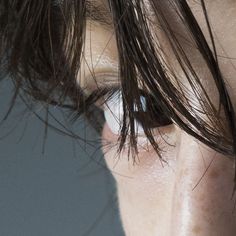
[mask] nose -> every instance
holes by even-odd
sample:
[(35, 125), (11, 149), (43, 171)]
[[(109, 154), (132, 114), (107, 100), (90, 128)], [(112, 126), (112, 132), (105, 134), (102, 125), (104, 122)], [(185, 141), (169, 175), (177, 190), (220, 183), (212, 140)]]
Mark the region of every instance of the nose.
[(236, 217), (235, 198), (232, 198), (232, 194), (234, 183), (234, 164), (231, 159), (214, 151), (194, 140), (194, 139), (183, 132), (180, 135), (180, 142), (178, 146), (177, 164), (175, 172), (175, 182), (173, 191), (172, 202), (171, 227), (169, 235), (182, 236), (196, 235), (205, 236), (217, 235), (222, 236), (235, 236), (236, 228)]

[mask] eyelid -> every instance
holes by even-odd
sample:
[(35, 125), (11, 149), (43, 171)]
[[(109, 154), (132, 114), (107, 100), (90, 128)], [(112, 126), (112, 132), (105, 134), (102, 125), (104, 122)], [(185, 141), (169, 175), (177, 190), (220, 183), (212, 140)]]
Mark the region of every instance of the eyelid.
[(110, 100), (110, 99), (112, 96), (120, 91), (121, 91), (121, 87), (118, 85), (107, 85), (103, 84), (103, 86), (99, 87), (90, 94), (90, 97), (95, 96), (97, 96), (95, 95), (101, 92), (104, 95), (101, 97), (102, 101), (102, 106), (104, 106), (104, 102), (105, 103)]
[(110, 84), (110, 83), (118, 85), (119, 84), (119, 80), (118, 73), (116, 72), (110, 72), (106, 73), (97, 73), (95, 77), (97, 79), (98, 79), (99, 84), (102, 84), (100, 85), (104, 84), (107, 85), (105, 84)]
[[(83, 88), (85, 96), (86, 96), (85, 103), (85, 109), (88, 109), (89, 106), (94, 105), (102, 109), (104, 108), (104, 104), (105, 104), (107, 100), (109, 100), (111, 96), (121, 88), (120, 84), (117, 81), (117, 80), (112, 83), (109, 81), (104, 82), (104, 77), (108, 78), (108, 75), (113, 75), (115, 74), (107, 73), (99, 73), (101, 74), (96, 74), (96, 78), (94, 77), (92, 77), (93, 80), (97, 79), (98, 81), (93, 81), (95, 82), (89, 84), (86, 88)], [(103, 82), (99, 81), (99, 78), (100, 76), (103, 80)]]
[(111, 88), (119, 88), (120, 86), (119, 77), (117, 72), (101, 72), (99, 73), (94, 74), (96, 75), (87, 76), (86, 79), (86, 84), (83, 89), (84, 89), (85, 95), (86, 93), (89, 97), (92, 94), (97, 92), (98, 90)]

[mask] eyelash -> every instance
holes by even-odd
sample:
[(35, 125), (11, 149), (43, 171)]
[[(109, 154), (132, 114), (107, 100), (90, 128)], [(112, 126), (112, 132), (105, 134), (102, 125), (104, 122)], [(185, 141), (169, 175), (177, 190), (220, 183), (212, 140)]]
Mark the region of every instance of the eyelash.
[[(146, 92), (140, 89), (140, 101), (141, 109), (138, 109), (137, 105), (134, 105), (133, 109), (134, 111), (133, 113), (135, 130), (136, 134), (144, 134), (143, 128), (150, 129), (157, 128), (169, 125), (173, 123), (170, 118), (165, 115), (162, 107), (151, 93)], [(103, 112), (105, 121), (112, 124), (108, 124), (112, 130), (116, 134), (120, 134), (121, 129), (123, 124), (123, 113), (124, 115), (123, 106), (123, 101), (121, 89), (119, 86), (104, 86), (96, 90), (89, 96), (87, 100), (87, 104), (91, 104), (91, 102), (95, 103), (102, 98), (103, 101), (101, 107)], [(98, 117), (94, 117), (95, 121)]]

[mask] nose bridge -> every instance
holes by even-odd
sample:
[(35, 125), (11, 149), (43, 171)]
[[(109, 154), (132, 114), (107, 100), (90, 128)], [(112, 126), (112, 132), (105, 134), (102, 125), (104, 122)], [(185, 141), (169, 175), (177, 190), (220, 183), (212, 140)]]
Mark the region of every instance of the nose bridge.
[(180, 142), (178, 148), (177, 165), (175, 173), (175, 181), (172, 198), (172, 218), (171, 222), (172, 226), (170, 235), (182, 236), (187, 235), (234, 235), (236, 228), (236, 221), (235, 214), (233, 214), (234, 202), (231, 198), (233, 183), (234, 172), (233, 163), (229, 158), (219, 154), (199, 143), (191, 137), (183, 132), (180, 134)]

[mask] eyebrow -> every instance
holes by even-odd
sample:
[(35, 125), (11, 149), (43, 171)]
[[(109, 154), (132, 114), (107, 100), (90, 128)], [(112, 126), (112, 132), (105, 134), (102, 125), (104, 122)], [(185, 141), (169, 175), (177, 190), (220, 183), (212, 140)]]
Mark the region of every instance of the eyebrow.
[(86, 3), (86, 18), (92, 21), (97, 22), (104, 26), (111, 28), (113, 26), (112, 21), (112, 17), (109, 9), (106, 5), (104, 1), (102, 2), (94, 0), (88, 0)]

